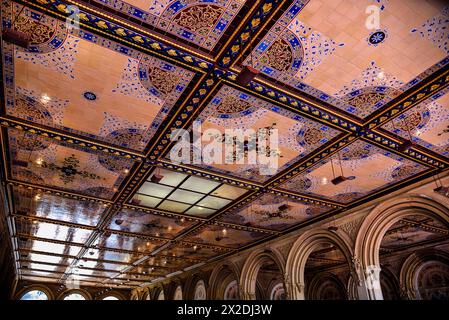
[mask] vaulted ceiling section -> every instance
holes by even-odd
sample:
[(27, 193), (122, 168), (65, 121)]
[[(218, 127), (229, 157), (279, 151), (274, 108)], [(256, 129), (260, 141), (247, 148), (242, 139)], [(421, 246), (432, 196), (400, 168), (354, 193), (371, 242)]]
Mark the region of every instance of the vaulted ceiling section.
[[(2, 66), (1, 135), (3, 177), (7, 187), (10, 228), (12, 232), (17, 269), (21, 279), (62, 283), (73, 276), (83, 285), (135, 287), (248, 248), (384, 195), (447, 169), (449, 165), (449, 56), (449, 10), (444, 1), (358, 0), (339, 1), (329, 0), (174, 0), (145, 1), (141, 0), (1, 0), (2, 29), (12, 28), (32, 35), (28, 50), (2, 40), (1, 47)], [(279, 134), (279, 169), (271, 175), (261, 175), (257, 164), (177, 164), (170, 161), (170, 132), (180, 128), (190, 129), (194, 120), (200, 120), (204, 128), (276, 128)], [(424, 228), (436, 236), (447, 236), (447, 230), (419, 218), (400, 222), (386, 235), (383, 250), (395, 250), (390, 241), (402, 229), (404, 243), (414, 238), (415, 228)], [(261, 73), (245, 87), (235, 80), (241, 69), (250, 63)], [(380, 27), (372, 30), (366, 28), (366, 6), (377, 5), (380, 11)], [(337, 174), (348, 178), (337, 186), (330, 182)], [(325, 247), (315, 258), (327, 259)], [(411, 138), (413, 145), (404, 148)]]

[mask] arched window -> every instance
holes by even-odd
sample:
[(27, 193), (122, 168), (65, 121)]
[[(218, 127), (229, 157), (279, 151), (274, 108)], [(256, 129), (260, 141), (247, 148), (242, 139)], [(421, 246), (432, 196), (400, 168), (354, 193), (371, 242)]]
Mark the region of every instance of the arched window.
[(199, 280), (196, 285), (195, 287), (194, 296), (194, 300), (206, 300), (206, 289), (205, 284), (203, 280)]
[(65, 300), (86, 300), (86, 299), (82, 294), (78, 293), (72, 293), (67, 295), (62, 299)]
[(178, 286), (175, 291), (173, 300), (181, 300), (183, 299), (183, 295), (181, 286)]
[(120, 299), (114, 296), (107, 296), (102, 299), (103, 300), (120, 300)]
[(47, 294), (44, 292), (40, 290), (31, 290), (22, 295), (23, 296), (19, 299), (22, 300), (49, 300)]

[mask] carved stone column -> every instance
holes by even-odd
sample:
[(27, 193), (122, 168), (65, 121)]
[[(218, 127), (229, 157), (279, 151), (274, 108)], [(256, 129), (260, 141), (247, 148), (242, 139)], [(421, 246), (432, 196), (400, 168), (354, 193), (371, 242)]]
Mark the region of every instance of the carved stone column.
[(368, 287), (368, 283), (365, 272), (364, 271), (359, 259), (355, 256), (353, 256), (351, 260), (352, 264), (351, 265), (350, 271), (353, 278), (356, 289), (358, 300), (373, 300), (371, 295), (370, 292), (370, 288)]

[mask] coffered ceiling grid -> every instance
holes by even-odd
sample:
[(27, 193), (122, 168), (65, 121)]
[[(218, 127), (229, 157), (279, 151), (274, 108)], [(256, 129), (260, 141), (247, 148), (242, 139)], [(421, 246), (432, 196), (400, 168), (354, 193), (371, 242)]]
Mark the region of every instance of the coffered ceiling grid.
[[(137, 285), (152, 280), (140, 272), (141, 278), (130, 279), (129, 272), (137, 268), (146, 268), (150, 259), (162, 257), (164, 263), (169, 264), (173, 261), (201, 262), (231, 254), (345, 210), (380, 193), (399, 188), (419, 179), (447, 169), (449, 162), (447, 158), (423, 146), (415, 146), (402, 152), (400, 147), (405, 139), (379, 128), (384, 124), (430, 98), (447, 87), (449, 83), (448, 64), (396, 97), (363, 121), (336, 108), (330, 103), (300, 91), (287, 89), (280, 82), (265, 76), (256, 77), (248, 86), (242, 87), (236, 80), (241, 63), (259, 41), (267, 35), (274, 22), (289, 10), (296, 14), (308, 5), (308, 1), (296, 1), (295, 8), (287, 1), (265, 0), (255, 1), (242, 19), (233, 23), (234, 30), (227, 31), (228, 37), (215, 57), (205, 54), (199, 49), (185, 41), (178, 41), (167, 33), (161, 34), (137, 23), (135, 18), (125, 18), (113, 10), (104, 10), (101, 4), (94, 1), (49, 0), (31, 1), (18, 0), (19, 3), (62, 20), (70, 14), (67, 5), (77, 5), (80, 9), (81, 37), (86, 37), (91, 33), (103, 37), (123, 46), (121, 51), (128, 47), (194, 72), (195, 77), (187, 92), (182, 93), (169, 115), (142, 152), (104, 142), (92, 137), (85, 137), (69, 131), (50, 127), (6, 114), (4, 100), (0, 118), (3, 156), (9, 193), (15, 187), (25, 188), (34, 192), (82, 201), (96, 202), (106, 206), (101, 219), (95, 227), (84, 227), (93, 231), (68, 266), (69, 270), (78, 266), (81, 261), (90, 261), (86, 254), (100, 237), (112, 235), (139, 238), (160, 243), (151, 250), (142, 254), (113, 277), (94, 276), (104, 285), (116, 284)], [(217, 92), (224, 86), (228, 86), (310, 120), (339, 130), (341, 133), (264, 182), (253, 181), (194, 166), (170, 163), (164, 157), (171, 148), (170, 135), (175, 129), (186, 128), (198, 117)], [(68, 147), (99, 152), (119, 158), (133, 160), (133, 165), (110, 199), (103, 198), (20, 180), (10, 176), (8, 149), (9, 130), (14, 130), (53, 141)], [(422, 165), (426, 170), (348, 203), (310, 194), (284, 189), (284, 184), (305, 173), (313, 167), (324, 163), (347, 148), (359, 141), (364, 141), (385, 151)], [(132, 204), (131, 200), (146, 180), (158, 169), (163, 168), (188, 175), (201, 177), (246, 189), (247, 193), (205, 218), (170, 212)], [(295, 203), (326, 208), (325, 212), (279, 230), (249, 224), (228, 222), (225, 218), (227, 214), (236, 214), (268, 195)], [(167, 238), (110, 229), (113, 220), (123, 209), (176, 219), (185, 219), (194, 223), (171, 238)], [(212, 245), (195, 241), (197, 234), (210, 234), (227, 239), (227, 235), (219, 235), (222, 228), (237, 235), (254, 234), (255, 240), (245, 244)], [(197, 248), (217, 250), (213, 258), (197, 260), (176, 256), (168, 260), (169, 254), (184, 246), (196, 252)], [(57, 221), (43, 217), (23, 217), (14, 212), (10, 217), (15, 225), (17, 219), (40, 223), (57, 223)], [(18, 236), (66, 245), (73, 244), (69, 241), (44, 239), (27, 234), (18, 234)], [(109, 251), (118, 253), (139, 252), (121, 249), (108, 248)], [(81, 225), (68, 222), (60, 222), (60, 226), (77, 227)], [(61, 283), (68, 277), (67, 272), (58, 278)]]

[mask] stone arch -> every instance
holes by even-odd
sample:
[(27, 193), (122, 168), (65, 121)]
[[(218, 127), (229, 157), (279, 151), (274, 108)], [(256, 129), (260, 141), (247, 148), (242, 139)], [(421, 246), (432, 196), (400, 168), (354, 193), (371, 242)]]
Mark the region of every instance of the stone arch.
[(374, 208), (363, 221), (358, 233), (355, 244), (355, 262), (360, 278), (364, 280), (365, 285), (366, 295), (368, 299), (383, 299), (378, 281), (381, 268), (379, 255), (380, 245), (385, 234), (391, 226), (402, 218), (409, 215), (421, 215), (430, 217), (449, 225), (449, 209), (445, 206), (429, 197), (425, 197), (409, 194), (383, 203)]
[(208, 288), (208, 283), (205, 278), (203, 274), (199, 273), (196, 273), (191, 276), (188, 279), (185, 284), (184, 295), (184, 299), (189, 300), (194, 300), (195, 296), (195, 292), (197, 284), (199, 281), (203, 281), (206, 288), (206, 299), (210, 298), (207, 296)]
[(175, 299), (175, 295), (177, 292), (179, 286), (181, 289), (183, 299), (184, 297), (184, 292), (182, 283), (180, 279), (176, 278), (175, 278), (166, 286), (165, 295), (165, 299), (168, 300), (173, 300)]
[(152, 290), (149, 290), (150, 295), (151, 299), (149, 300), (158, 300), (161, 295), (163, 295), (165, 301), (166, 297), (165, 296), (165, 289), (162, 283), (161, 283), (152, 288)]
[(131, 293), (130, 300), (140, 300), (140, 292), (136, 290), (135, 290)]
[[(322, 296), (321, 297), (322, 291), (322, 286), (326, 281), (331, 282), (335, 285), (335, 289), (337, 289), (338, 293), (343, 300), (348, 300), (347, 292), (346, 288), (342, 281), (335, 275), (328, 272), (323, 273), (318, 273), (311, 279), (310, 283), (307, 287), (307, 300), (324, 300)], [(329, 299), (327, 296), (325, 300)]]
[(422, 299), (418, 285), (418, 276), (421, 269), (426, 263), (434, 261), (442, 262), (449, 266), (449, 254), (443, 251), (434, 249), (429, 251), (428, 250), (411, 254), (405, 261), (402, 266), (400, 274), (400, 285), (404, 295), (407, 298), (411, 300), (418, 300)]
[(142, 295), (141, 300), (152, 300), (151, 289), (149, 287), (145, 287), (142, 292)]
[(239, 284), (239, 269), (235, 264), (231, 263), (221, 263), (216, 266), (213, 270), (209, 279), (209, 289), (208, 295), (211, 299), (220, 300), (224, 299), (225, 290), (226, 288), (232, 280), (236, 280)]
[[(280, 271), (284, 278), (285, 272), (285, 260), (281, 253), (276, 250), (258, 250), (249, 255), (245, 262), (241, 273), (239, 290), (240, 288), (240, 298), (248, 300), (252, 300), (256, 299), (256, 295), (257, 277), (259, 271), (263, 264), (269, 261), (275, 263)], [(286, 288), (285, 280), (283, 278), (284, 288)]]
[(100, 295), (96, 300), (102, 300), (107, 297), (111, 296), (117, 298), (119, 300), (126, 300), (125, 296), (121, 293), (116, 291), (109, 291)]
[(352, 267), (351, 263), (353, 256), (353, 251), (349, 242), (335, 233), (324, 229), (320, 229), (316, 230), (311, 230), (304, 233), (296, 240), (289, 253), (286, 266), (286, 274), (289, 276), (287, 290), (289, 296), (293, 299), (301, 300), (305, 299), (305, 278), (304, 273), (307, 260), (309, 256), (315, 249), (319, 245), (323, 243), (331, 243), (341, 250), (347, 261), (351, 271), (352, 271)]
[(71, 294), (78, 294), (82, 295), (85, 299), (86, 300), (93, 300), (91, 295), (87, 290), (79, 288), (80, 289), (72, 289), (66, 290), (62, 293), (59, 295), (58, 300), (64, 300), (65, 297)]
[[(384, 300), (399, 300), (401, 295), (399, 282), (397, 278), (393, 272), (389, 269), (387, 267), (383, 267), (380, 273), (380, 283), (382, 291), (384, 297), (386, 296), (389, 298)], [(385, 292), (384, 288), (386, 289), (390, 289), (390, 291), (389, 292)]]
[(20, 300), (22, 296), (28, 292), (36, 290), (38, 290), (44, 292), (47, 296), (49, 301), (50, 300), (54, 300), (54, 296), (52, 291), (46, 286), (41, 284), (35, 284), (31, 285), (24, 287), (16, 293), (15, 298), (16, 300)]

